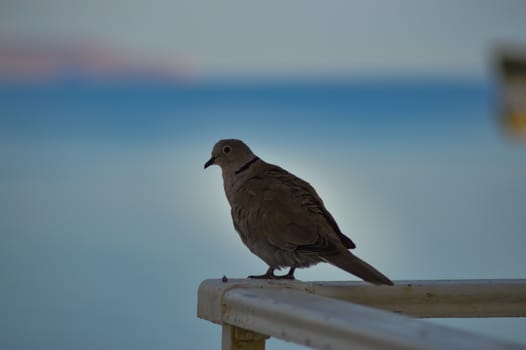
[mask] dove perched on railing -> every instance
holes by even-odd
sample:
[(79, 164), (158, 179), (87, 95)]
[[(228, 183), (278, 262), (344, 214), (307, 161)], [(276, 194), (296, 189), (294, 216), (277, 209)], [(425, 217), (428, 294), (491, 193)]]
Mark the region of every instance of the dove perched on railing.
[[(373, 267), (349, 251), (356, 247), (352, 240), (343, 234), (332, 216), (325, 207), (322, 200), (310, 184), (281, 168), (275, 165), (267, 163), (255, 155), (245, 143), (235, 138), (217, 141), (212, 151), (212, 157), (204, 165), (205, 169), (211, 165), (215, 164), (221, 167), (225, 193), (231, 208), (233, 223), (243, 242), (251, 251), (265, 262), (269, 267), (265, 274), (248, 278), (283, 279), (294, 279), (294, 269), (306, 267), (322, 262), (327, 262), (361, 278), (369, 283), (392, 285), (392, 281)], [(289, 267), (287, 275), (275, 275), (274, 270)]]

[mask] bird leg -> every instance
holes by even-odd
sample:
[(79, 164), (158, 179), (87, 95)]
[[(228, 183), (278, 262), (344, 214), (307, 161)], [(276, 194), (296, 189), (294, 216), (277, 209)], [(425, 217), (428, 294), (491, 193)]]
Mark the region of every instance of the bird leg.
[(269, 267), (265, 274), (261, 275), (252, 275), (247, 277), (250, 279), (278, 279), (293, 280), (295, 279), (294, 274), (295, 268), (291, 267), (286, 275), (275, 275), (274, 272), (275, 268), (271, 267)]
[(276, 279), (277, 277), (274, 273), (275, 268), (271, 267), (269, 267), (265, 274), (261, 275), (253, 275), (247, 277), (250, 279)]
[(291, 266), (287, 274), (285, 275), (275, 276), (276, 279), (282, 279), (291, 280), (295, 280), (294, 274), (295, 268)]

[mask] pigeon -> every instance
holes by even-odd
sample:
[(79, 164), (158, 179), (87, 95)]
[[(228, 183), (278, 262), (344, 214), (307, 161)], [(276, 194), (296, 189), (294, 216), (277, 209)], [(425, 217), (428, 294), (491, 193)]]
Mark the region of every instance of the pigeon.
[[(265, 274), (248, 276), (257, 279), (294, 279), (295, 269), (308, 267), (323, 262), (329, 263), (350, 273), (370, 283), (380, 285), (394, 285), (391, 280), (372, 266), (356, 256), (350, 250), (356, 247), (353, 241), (343, 233), (315, 190), (310, 184), (280, 167), (266, 162), (253, 153), (243, 141), (235, 139), (225, 139), (217, 142), (213, 148), (211, 157), (204, 165), (205, 169), (212, 165), (218, 165), (222, 171), (224, 190), (231, 209), (231, 214), (234, 226), (242, 241), (250, 251), (261, 259), (269, 266)], [(274, 270), (284, 268), (290, 269), (285, 275), (275, 275)]]

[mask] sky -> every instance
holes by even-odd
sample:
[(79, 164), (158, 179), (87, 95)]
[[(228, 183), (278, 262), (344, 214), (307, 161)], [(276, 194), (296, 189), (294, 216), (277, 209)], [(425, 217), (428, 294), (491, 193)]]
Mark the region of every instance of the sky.
[(196, 0), (192, 1), (138, 0), (85, 1), (49, 0), (2, 0), (0, 4), (0, 42), (22, 42), (51, 44), (64, 43), (71, 45), (102, 45), (120, 50), (126, 55), (147, 60), (155, 58), (165, 61), (174, 61), (197, 74), (210, 75), (322, 74), (347, 72), (354, 74), (425, 74), (479, 77), (489, 75), (488, 64), (496, 47), (503, 45), (524, 45), (526, 41), (525, 22), (526, 2), (514, 0), (465, 0), (460, 2), (452, 0), (344, 1), (280, 1), (274, 0), (262, 2), (235, 0), (222, 1)]
[[(218, 167), (202, 170), (214, 143), (223, 137), (243, 138), (261, 158), (282, 166), (313, 184), (344, 232), (357, 244), (357, 254), (394, 280), (488, 278), (525, 278), (525, 145), (505, 136), (498, 123), (499, 95), (491, 62), (493, 49), (504, 43), (526, 45), (525, 1), (244, 1), (0, 0), (0, 48), (12, 45), (29, 48), (85, 47), (119, 54), (117, 62), (144, 61), (146, 67), (173, 62), (202, 77), (259, 77), (253, 80), (197, 80), (196, 84), (177, 84), (155, 81), (118, 82), (71, 80), (45, 85), (0, 86), (0, 330), (0, 349), (202, 349), (220, 346), (220, 327), (196, 318), (197, 286), (205, 278), (240, 277), (264, 272), (267, 267), (244, 247), (233, 229)], [(434, 321), (526, 344), (523, 318)], [(349, 280), (354, 277), (325, 264), (296, 272), (299, 279), (304, 281)], [(287, 350), (298, 347), (270, 339), (269, 348)]]

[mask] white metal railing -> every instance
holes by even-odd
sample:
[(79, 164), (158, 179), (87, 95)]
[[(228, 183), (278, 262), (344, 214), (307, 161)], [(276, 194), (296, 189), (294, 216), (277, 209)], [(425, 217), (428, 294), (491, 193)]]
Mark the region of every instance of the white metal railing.
[(222, 325), (222, 350), (261, 350), (265, 348), (265, 339), (270, 336), (319, 349), (488, 349), (519, 349), (526, 350), (526, 346), (496, 340), (488, 337), (433, 324), (413, 317), (526, 317), (526, 279), (516, 280), (401, 281), (397, 281), (395, 286), (374, 286), (360, 282), (313, 282), (258, 280), (206, 280), (200, 284), (198, 295), (198, 317)]

